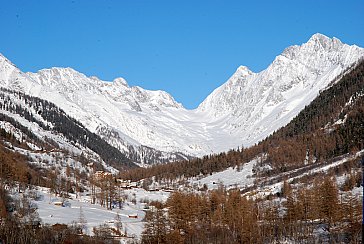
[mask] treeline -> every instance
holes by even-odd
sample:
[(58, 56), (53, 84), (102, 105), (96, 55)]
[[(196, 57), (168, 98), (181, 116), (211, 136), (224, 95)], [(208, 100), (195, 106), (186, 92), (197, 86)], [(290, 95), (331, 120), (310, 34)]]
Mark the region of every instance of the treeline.
[[(25, 135), (26, 135), (28, 140), (29, 140), (35, 144), (45, 146), (45, 143), (44, 143), (31, 131), (26, 127), (21, 124), (14, 119), (5, 114), (1, 113), (0, 114), (0, 119), (1, 121), (5, 121), (9, 123), (19, 130)], [(11, 140), (11, 142), (16, 144), (20, 146), (22, 143), (22, 142), (17, 140), (11, 133), (7, 133), (4, 129), (0, 128), (0, 136), (8, 140)], [(23, 146), (27, 146), (25, 145), (23, 145)]]
[(351, 71), (342, 77), (339, 81), (329, 88), (320, 92), (319, 96), (314, 100), (286, 126), (277, 132), (272, 138), (277, 137), (290, 137), (297, 135), (311, 132), (319, 129), (328, 124), (333, 124), (338, 119), (344, 119), (348, 111), (355, 106), (355, 101), (360, 97), (364, 95), (364, 59)]
[[(116, 168), (121, 169), (136, 167), (135, 164), (117, 149), (109, 144), (99, 136), (87, 130), (84, 126), (74, 119), (70, 117), (61, 109), (52, 103), (47, 101), (18, 92), (13, 91), (2, 88), (0, 88), (0, 108), (7, 111), (18, 114), (27, 120), (36, 123), (45, 130), (54, 131), (63, 135), (70, 141), (89, 148), (96, 153), (108, 164)], [(19, 101), (23, 101), (26, 105), (25, 107), (15, 103), (12, 96), (16, 97)], [(45, 122), (41, 121), (40, 116)], [(36, 115), (31, 111), (35, 111)]]
[(244, 148), (216, 155), (212, 155), (197, 159), (169, 164), (157, 165), (144, 169), (135, 169), (120, 173), (121, 177), (126, 179), (137, 180), (154, 176), (158, 179), (173, 180), (181, 176), (191, 177), (201, 174), (205, 175), (220, 171), (232, 166), (238, 166), (246, 163), (258, 156), (265, 155), (257, 166), (264, 166), (269, 165), (270, 169), (263, 172), (255, 172), (267, 176), (284, 172), (304, 165), (323, 162), (337, 156), (358, 151), (364, 148), (364, 61), (361, 61), (352, 71), (345, 75), (335, 84), (326, 90), (322, 91), (318, 97), (287, 125), (256, 145), (249, 148)]
[(349, 193), (343, 196), (339, 196), (336, 184), (329, 176), (324, 179), (316, 180), (311, 188), (302, 188), (293, 190), (289, 184), (285, 182), (281, 196), (273, 201), (269, 200), (254, 200), (241, 195), (240, 191), (235, 190), (227, 191), (223, 188), (202, 194), (179, 192), (173, 192), (165, 205), (159, 204), (155, 210), (147, 213), (145, 230), (142, 236), (142, 243), (150, 244), (157, 243), (259, 243), (281, 243), (286, 241), (297, 243), (359, 243), (361, 236), (361, 200)]
[(142, 179), (154, 177), (156, 181), (163, 179), (173, 180), (183, 175), (185, 177), (193, 177), (197, 176), (201, 174), (206, 175), (223, 170), (231, 166), (235, 166), (243, 164), (242, 162), (248, 161), (248, 157), (250, 149), (245, 150), (243, 149), (238, 149), (236, 150), (232, 150), (227, 153), (224, 152), (222, 153), (206, 156), (202, 158), (196, 158), (188, 160), (164, 164), (159, 164), (146, 168), (137, 168), (130, 170), (120, 172), (119, 177), (125, 179), (129, 179), (133, 181), (137, 181)]

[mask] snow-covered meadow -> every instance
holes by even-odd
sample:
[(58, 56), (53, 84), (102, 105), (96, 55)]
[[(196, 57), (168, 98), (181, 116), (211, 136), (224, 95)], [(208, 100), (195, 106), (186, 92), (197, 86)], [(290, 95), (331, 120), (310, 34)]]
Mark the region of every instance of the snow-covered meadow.
[[(97, 204), (92, 204), (90, 196), (86, 194), (77, 197), (71, 193), (69, 198), (65, 199), (58, 197), (51, 193), (48, 188), (37, 187), (35, 191), (36, 198), (32, 200), (32, 207), (36, 208), (42, 224), (68, 224), (66, 225), (80, 224), (81, 218), (85, 226), (85, 232), (90, 235), (93, 235), (93, 228), (98, 227), (105, 224), (115, 228), (118, 214), (122, 225), (121, 232), (128, 237), (123, 239), (140, 238), (142, 232), (144, 227), (144, 219), (146, 212), (147, 201), (158, 201), (165, 202), (171, 193), (162, 191), (146, 191), (139, 188), (129, 189), (124, 192), (127, 197), (120, 210), (116, 205), (111, 211)], [(14, 198), (20, 198), (23, 193), (19, 193), (14, 190), (12, 194)]]

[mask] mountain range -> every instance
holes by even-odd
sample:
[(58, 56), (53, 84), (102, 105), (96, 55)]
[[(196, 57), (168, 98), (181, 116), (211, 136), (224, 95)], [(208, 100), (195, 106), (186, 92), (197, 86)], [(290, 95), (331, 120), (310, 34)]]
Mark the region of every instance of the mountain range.
[(216, 153), (239, 147), (248, 147), (262, 140), (292, 120), (297, 114), (314, 100), (320, 92), (328, 88), (364, 58), (364, 49), (354, 45), (348, 45), (335, 38), (330, 38), (320, 34), (314, 34), (305, 44), (288, 47), (264, 70), (258, 73), (254, 73), (244, 66), (238, 67), (235, 73), (221, 86), (214, 90), (195, 110), (187, 110), (169, 94), (163, 91), (150, 91), (137, 86), (130, 87), (123, 78), (118, 78), (110, 82), (101, 80), (96, 77), (89, 77), (71, 68), (53, 68), (40, 70), (36, 73), (24, 73), (5, 57), (0, 54), (0, 87), (13, 90), (51, 102), (69, 116), (77, 121), (89, 131), (100, 137), (132, 161), (142, 165), (165, 162)]

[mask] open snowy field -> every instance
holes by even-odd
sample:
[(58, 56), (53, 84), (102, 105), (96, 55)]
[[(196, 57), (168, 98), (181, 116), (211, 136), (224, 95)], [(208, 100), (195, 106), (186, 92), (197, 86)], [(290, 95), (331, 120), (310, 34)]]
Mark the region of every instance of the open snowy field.
[[(123, 205), (121, 209), (116, 208), (109, 210), (97, 204), (91, 204), (90, 197), (88, 196), (82, 196), (77, 198), (73, 194), (71, 199), (67, 199), (64, 207), (59, 205), (63, 198), (56, 197), (52, 194), (50, 194), (48, 188), (40, 188), (37, 190), (38, 198), (34, 202), (37, 206), (39, 215), (43, 223), (52, 225), (57, 223), (70, 225), (75, 222), (78, 223), (82, 215), (86, 223), (88, 234), (93, 235), (92, 228), (104, 224), (106, 224), (113, 228), (117, 214), (119, 214), (121, 220), (123, 232), (127, 234), (128, 237), (140, 237), (144, 227), (143, 219), (144, 219), (146, 213), (144, 209), (146, 205), (140, 201), (153, 200), (166, 201), (170, 193), (161, 191), (155, 192), (149, 192), (142, 189), (134, 189), (126, 190), (125, 193), (128, 197)], [(134, 199), (136, 200), (136, 204), (130, 202)]]

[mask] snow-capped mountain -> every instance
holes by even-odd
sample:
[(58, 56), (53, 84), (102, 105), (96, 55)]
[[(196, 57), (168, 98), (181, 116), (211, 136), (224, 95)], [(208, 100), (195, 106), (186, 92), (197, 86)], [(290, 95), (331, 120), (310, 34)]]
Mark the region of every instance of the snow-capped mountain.
[(286, 124), (317, 96), (321, 90), (326, 88), (348, 69), (364, 57), (364, 49), (359, 47), (346, 45), (336, 38), (329, 38), (321, 34), (314, 34), (308, 42), (300, 46), (295, 45), (285, 49), (282, 54), (278, 55), (268, 68), (259, 73), (254, 73), (244, 66), (239, 67), (229, 80), (210, 94), (196, 110), (201, 113), (208, 113), (211, 119), (219, 122), (220, 126), (226, 128), (232, 135), (239, 135), (241, 142), (245, 145), (252, 145)]
[(187, 110), (167, 93), (162, 91), (149, 91), (139, 87), (130, 87), (124, 79), (118, 78), (111, 82), (103, 81), (95, 77), (88, 77), (70, 68), (54, 68), (41, 70), (36, 73), (23, 73), (4, 57), (0, 55), (0, 85), (6, 88), (20, 90), (28, 94), (53, 102), (68, 114), (82, 123), (87, 129), (98, 134), (121, 151), (132, 155), (133, 159), (141, 163), (150, 163), (182, 158), (186, 155), (197, 156), (223, 151), (240, 146), (252, 145), (286, 124), (317, 96), (321, 90), (329, 86), (340, 75), (364, 57), (364, 49), (344, 44), (335, 38), (332, 39), (320, 34), (314, 34), (307, 43), (298, 46), (291, 46), (278, 55), (268, 68), (258, 73), (254, 73), (244, 66), (239, 67), (229, 80), (214, 91), (196, 110)]
[[(82, 123), (90, 130), (98, 134), (112, 145), (116, 147), (134, 161), (143, 164), (154, 162), (162, 162), (180, 159), (186, 159), (187, 157), (176, 150), (172, 152), (165, 152), (157, 150), (147, 145), (143, 145), (127, 134), (132, 134), (140, 128), (139, 134), (142, 136), (152, 134), (153, 130), (146, 130), (143, 120), (148, 119), (148, 115), (144, 113), (144, 118), (138, 118), (138, 114), (143, 113), (142, 107), (157, 112), (163, 107), (172, 109), (176, 109), (182, 107), (180, 104), (176, 103), (170, 95), (163, 91), (148, 91), (138, 87), (129, 87), (124, 79), (118, 78), (111, 82), (102, 81), (95, 77), (88, 77), (70, 68), (59, 68), (45, 69), (40, 71), (36, 74), (21, 72), (16, 66), (3, 56), (1, 54), (0, 59), (0, 85), (6, 88), (23, 92), (52, 102), (59, 106), (70, 115)], [(127, 133), (121, 133), (117, 126), (121, 126)]]

